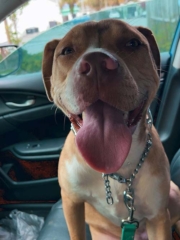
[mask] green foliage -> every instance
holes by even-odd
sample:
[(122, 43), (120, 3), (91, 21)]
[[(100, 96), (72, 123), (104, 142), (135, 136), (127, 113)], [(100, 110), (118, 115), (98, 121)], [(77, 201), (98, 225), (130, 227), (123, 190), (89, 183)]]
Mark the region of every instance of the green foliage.
[(155, 1), (150, 1), (148, 2), (146, 7), (147, 11), (147, 15), (148, 27), (152, 30), (154, 34), (161, 52), (169, 51), (170, 49), (173, 38), (177, 25), (179, 18), (179, 10), (178, 1), (176, 0), (170, 0), (172, 1), (166, 0), (153, 0)]
[(0, 55), (0, 77), (2, 77), (10, 74), (18, 69), (19, 65), (19, 56), (18, 51), (14, 51), (14, 52), (9, 51), (10, 55), (9, 56), (8, 51), (7, 49), (7, 54), (5, 57), (4, 55)]
[(22, 50), (22, 54), (21, 52), (22, 58), (22, 62), (21, 67), (18, 71), (18, 73), (25, 72), (30, 73), (37, 72), (41, 70), (42, 58), (42, 54), (43, 54), (42, 52), (35, 54), (29, 54), (26, 50)]
[(74, 4), (78, 3), (77, 2), (77, 0), (60, 0), (59, 3), (60, 8), (62, 8), (64, 4), (69, 4), (70, 10), (72, 17), (75, 15), (73, 14)]
[(7, 19), (9, 21), (6, 21), (6, 25), (5, 26), (8, 39), (9, 42), (13, 44), (19, 45), (20, 44), (22, 40), (19, 36), (18, 29), (18, 19), (21, 14), (22, 14), (23, 10), (29, 3), (27, 3), (29, 2), (25, 3), (16, 11), (11, 14)]
[(151, 19), (150, 18), (148, 25), (148, 27), (153, 31), (153, 35), (154, 34), (160, 50), (160, 52), (164, 52), (169, 51), (175, 31), (177, 24), (177, 22), (176, 21), (172, 22), (159, 21)]
[(18, 45), (20, 42), (21, 41), (19, 37), (18, 36), (17, 28), (18, 16), (17, 12), (12, 13), (9, 17), (10, 22), (11, 22), (8, 27), (9, 29), (9, 34), (11, 42)]

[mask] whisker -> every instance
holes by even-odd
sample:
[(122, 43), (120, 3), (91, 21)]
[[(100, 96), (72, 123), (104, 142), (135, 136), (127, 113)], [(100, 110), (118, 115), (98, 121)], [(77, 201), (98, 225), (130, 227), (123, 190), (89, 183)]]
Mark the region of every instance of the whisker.
[(160, 66), (162, 67), (169, 67), (171, 65), (169, 64), (165, 64), (165, 65)]
[(146, 96), (146, 93), (140, 92), (138, 89), (138, 93), (144, 96)]
[(51, 110), (54, 109), (52, 108), (57, 106), (53, 103), (51, 107)]
[(131, 56), (134, 52), (132, 52), (124, 58), (122, 59), (124, 60)]
[(163, 102), (162, 99), (161, 99), (157, 96), (155, 96), (153, 100), (154, 101), (158, 104), (159, 107), (161, 104), (164, 104), (164, 100)]
[[(134, 53), (135, 52), (132, 52), (129, 54), (124, 58), (122, 59), (125, 60), (126, 59)], [(125, 51), (118, 51), (118, 50), (114, 53), (119, 54), (125, 53)]]
[(56, 106), (55, 113), (55, 121), (58, 126), (58, 124), (57, 119), (56, 119), (58, 108)]
[(162, 100), (158, 97), (155, 97), (154, 100), (155, 101), (160, 105), (161, 102), (162, 104)]
[(165, 70), (161, 69), (162, 68), (157, 68), (157, 70), (162, 72), (163, 74), (163, 72), (167, 73), (169, 71)]
[(64, 123), (63, 128), (64, 132), (66, 129), (65, 125), (67, 117), (68, 116), (64, 115)]
[(117, 50), (115, 53), (117, 54), (121, 54), (125, 52), (124, 50), (122, 51)]

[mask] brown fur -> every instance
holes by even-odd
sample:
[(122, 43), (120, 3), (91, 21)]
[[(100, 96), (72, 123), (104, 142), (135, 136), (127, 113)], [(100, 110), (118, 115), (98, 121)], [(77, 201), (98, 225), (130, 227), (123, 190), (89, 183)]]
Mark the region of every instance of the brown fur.
[[(135, 204), (136, 209), (135, 216), (141, 220), (135, 239), (139, 240), (147, 238), (143, 238), (142, 234), (147, 228), (148, 239), (171, 240), (171, 225), (175, 223), (179, 218), (180, 211), (180, 205), (179, 201), (180, 195), (179, 190), (172, 182), (170, 187), (169, 167), (169, 163), (155, 128), (147, 130), (146, 117), (147, 109), (155, 96), (159, 83), (160, 56), (156, 42), (150, 30), (140, 27), (133, 27), (119, 20), (106, 20), (98, 22), (92, 22), (81, 24), (75, 27), (61, 40), (55, 40), (47, 44), (45, 48), (43, 62), (43, 72), (44, 82), (47, 94), (50, 100), (54, 102), (70, 119), (81, 113), (90, 105), (99, 99), (120, 110), (129, 112), (134, 109), (145, 99), (145, 105), (141, 120), (138, 127), (139, 130), (132, 143), (131, 148), (126, 160), (123, 165), (117, 172), (128, 178), (137, 164), (144, 148), (146, 141), (147, 131), (150, 131), (153, 139), (153, 145), (147, 158), (142, 168), (137, 175), (133, 184), (136, 193)], [(99, 194), (104, 187), (99, 173), (91, 169), (79, 152), (75, 143), (75, 137), (71, 131), (67, 138), (60, 158), (58, 174), (62, 197), (65, 216), (69, 231), (71, 240), (85, 240), (84, 223), (85, 219), (89, 223), (93, 240), (114, 240), (119, 239), (121, 232), (120, 227), (113, 223), (113, 215), (108, 219), (106, 213), (107, 209), (104, 210), (104, 216), (96, 210), (91, 202), (96, 200), (93, 194), (98, 194), (96, 187), (100, 187)], [(105, 74), (97, 63), (105, 56), (114, 59), (118, 62), (118, 67), (116, 72), (112, 71)], [(121, 190), (116, 191), (119, 202), (113, 206), (117, 216), (125, 217), (127, 212), (122, 199), (123, 185)], [(88, 75), (82, 73), (82, 61), (88, 61), (95, 65), (96, 70), (99, 74), (92, 73)], [(143, 44), (138, 48), (127, 47), (127, 43), (132, 39), (137, 39)], [(64, 55), (63, 52), (66, 47), (70, 48), (70, 53)], [(77, 169), (71, 170), (70, 166), (78, 167)], [(139, 146), (139, 152), (137, 151), (135, 146)], [(72, 176), (67, 172), (72, 170)], [(131, 162), (127, 168), (127, 161)]]

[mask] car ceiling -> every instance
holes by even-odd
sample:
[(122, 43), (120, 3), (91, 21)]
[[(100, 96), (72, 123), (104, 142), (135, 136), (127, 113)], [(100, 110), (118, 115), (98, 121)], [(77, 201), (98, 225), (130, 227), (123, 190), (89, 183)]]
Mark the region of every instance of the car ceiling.
[(1, 21), (12, 12), (21, 5), (26, 2), (30, 0), (0, 0), (0, 21)]

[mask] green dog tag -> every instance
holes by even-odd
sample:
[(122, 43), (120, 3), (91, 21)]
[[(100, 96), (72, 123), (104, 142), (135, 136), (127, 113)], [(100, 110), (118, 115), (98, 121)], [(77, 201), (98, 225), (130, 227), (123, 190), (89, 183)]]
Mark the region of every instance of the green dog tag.
[(122, 225), (122, 231), (121, 240), (134, 240), (135, 232), (138, 227), (138, 224), (135, 222), (131, 223), (127, 222), (123, 222)]

